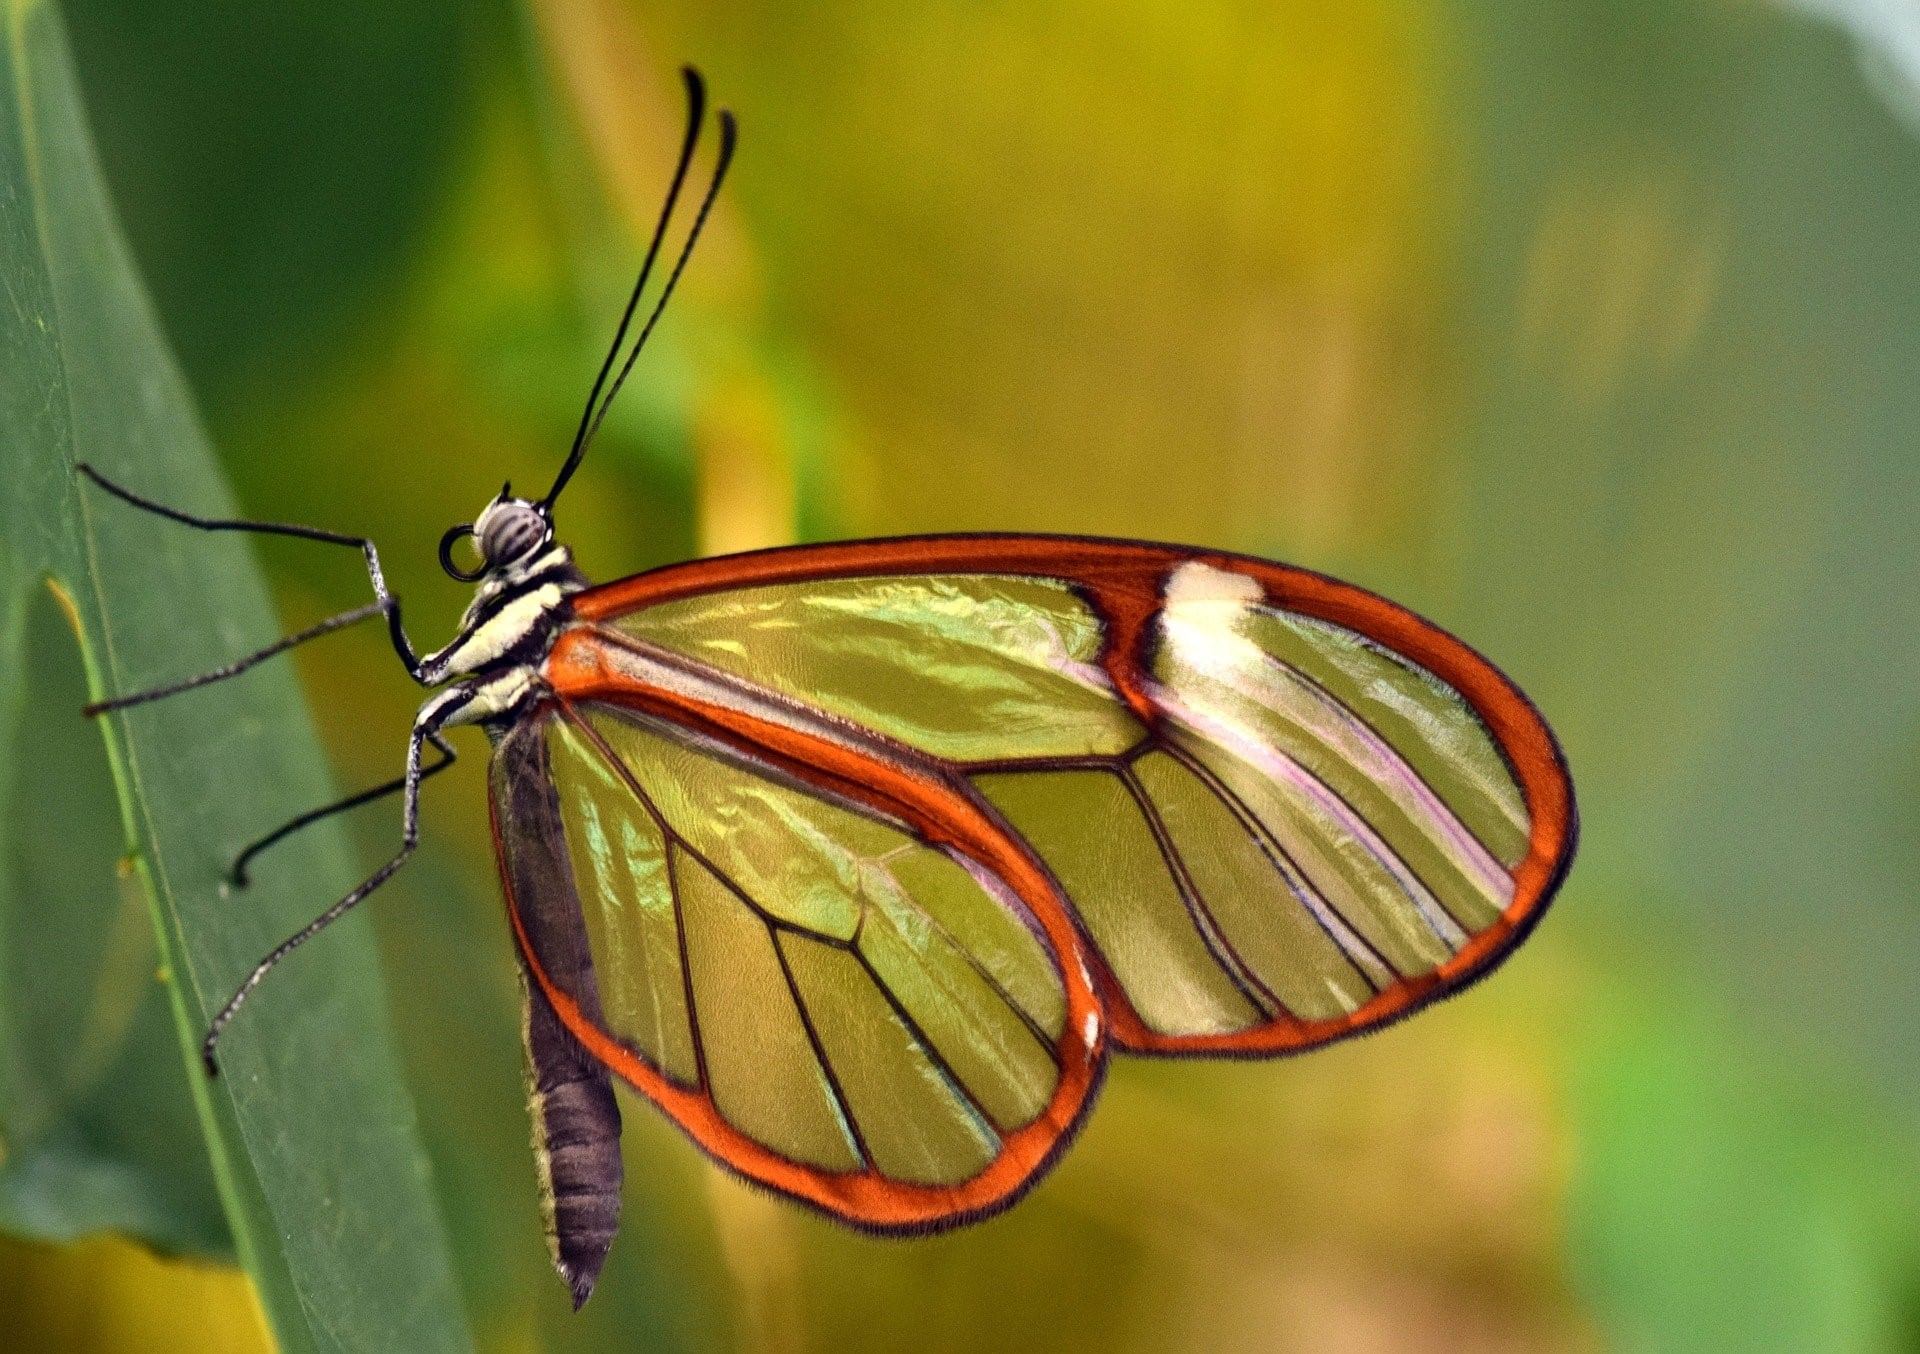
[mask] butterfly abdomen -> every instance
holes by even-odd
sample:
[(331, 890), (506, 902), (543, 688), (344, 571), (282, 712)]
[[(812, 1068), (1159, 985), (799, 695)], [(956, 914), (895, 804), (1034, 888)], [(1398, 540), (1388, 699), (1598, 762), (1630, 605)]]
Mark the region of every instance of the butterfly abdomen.
[[(621, 1122), (607, 1067), (584, 1049), (562, 1021), (543, 986), (529, 970), (522, 955), (524, 1029), (534, 1141), (546, 1228), (553, 1259), (579, 1308), (591, 1293), (618, 1226), (623, 1175), (619, 1144)], [(513, 861), (514, 896), (538, 900), (538, 906), (514, 916), (551, 969), (548, 976), (599, 1019), (598, 986), (577, 893), (568, 866), (559, 804), (548, 767), (545, 743), (536, 729), (505, 737), (496, 750), (494, 774), (522, 848)]]
[(525, 993), (530, 1106), (548, 1241), (555, 1265), (570, 1288), (576, 1309), (590, 1296), (618, 1227), (623, 1179), (620, 1145), (621, 1121), (608, 1073), (581, 1050), (536, 985), (527, 983)]

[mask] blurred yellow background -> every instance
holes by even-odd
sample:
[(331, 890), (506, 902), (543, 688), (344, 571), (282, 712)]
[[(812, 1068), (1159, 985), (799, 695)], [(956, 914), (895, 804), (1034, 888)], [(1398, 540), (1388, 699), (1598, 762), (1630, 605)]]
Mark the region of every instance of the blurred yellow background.
[[(373, 534), (420, 639), (450, 634), (465, 591), (439, 574), (432, 543), (508, 480), (537, 488), (558, 463), (656, 209), (680, 126), (677, 63), (697, 62), (744, 129), (734, 176), (678, 300), (561, 510), (562, 529), (592, 576), (786, 540), (993, 527), (1136, 536), (1234, 547), (1338, 574), (1395, 597), (1470, 639), (1527, 688), (1565, 741), (1584, 809), (1583, 852), (1552, 918), (1496, 979), (1411, 1024), (1295, 1062), (1118, 1064), (1089, 1129), (1055, 1175), (1009, 1216), (932, 1242), (855, 1237), (724, 1180), (640, 1102), (628, 1101), (627, 1223), (593, 1303), (575, 1318), (542, 1246), (518, 1064), (518, 1009), (474, 756), (430, 787), (422, 857), (369, 907), (475, 1343), (484, 1350), (1899, 1350), (1920, 1345), (1920, 621), (1920, 22), (1899, 0), (1581, 0), (1534, 6), (1404, 0), (1044, 0), (1022, 5), (543, 0), (233, 8), (206, 0), (67, 0), (63, 8), (109, 187), (241, 501), (251, 514)], [(239, 1275), (113, 1240), (0, 1247), (0, 1325), (10, 1349), (262, 1349), (265, 1329)], [(371, 628), (300, 651), (298, 667), (343, 787), (394, 775), (417, 694)], [(296, 543), (261, 547), (288, 629), (363, 601), (365, 577)], [(180, 1188), (212, 1222), (148, 1230), (165, 1248), (232, 1258), (191, 1155)], [(392, 814), (370, 809), (357, 825), (369, 865), (392, 835)]]

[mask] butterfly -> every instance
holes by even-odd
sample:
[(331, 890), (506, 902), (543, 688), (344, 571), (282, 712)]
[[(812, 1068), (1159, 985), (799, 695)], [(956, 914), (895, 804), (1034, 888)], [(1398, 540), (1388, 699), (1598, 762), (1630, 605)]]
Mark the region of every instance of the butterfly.
[(622, 1176), (616, 1079), (650, 1100), (712, 1158), (751, 1181), (856, 1227), (884, 1233), (936, 1232), (1007, 1208), (1054, 1164), (1089, 1111), (1111, 1054), (1259, 1057), (1299, 1052), (1378, 1028), (1464, 987), (1504, 959), (1537, 922), (1569, 866), (1578, 829), (1571, 782), (1553, 733), (1519, 689), (1473, 649), (1395, 603), (1317, 573), (1221, 551), (1081, 537), (954, 535), (794, 547), (685, 563), (593, 586), (556, 535), (554, 509), (681, 276), (734, 155), (737, 125), (722, 109), (715, 168), (674, 266), (631, 346), (626, 343), (706, 124), (704, 84), (687, 69), (688, 127), (657, 227), (562, 469), (538, 500), (502, 493), (440, 540), (442, 567), (476, 589), (452, 643), (421, 656), (409, 640), (371, 540), (316, 528), (196, 517), (148, 500), (83, 464), (80, 472), (124, 502), (203, 529), (262, 531), (362, 550), (376, 599), (211, 673), (89, 706), (115, 711), (218, 680), (342, 625), (382, 616), (406, 670), (435, 693), (418, 709), (401, 778), (297, 817), (240, 853), (236, 883), (259, 851), (321, 817), (398, 793), (403, 843), (391, 860), (262, 960), (211, 1022), (203, 1050), (211, 1074), (220, 1033), (275, 964), (382, 885), (415, 850), (421, 784), (456, 758), (448, 731), (475, 724), (489, 736), (492, 833), (523, 982), (525, 1037), (548, 1241), (577, 1307), (590, 1295), (618, 1226)]

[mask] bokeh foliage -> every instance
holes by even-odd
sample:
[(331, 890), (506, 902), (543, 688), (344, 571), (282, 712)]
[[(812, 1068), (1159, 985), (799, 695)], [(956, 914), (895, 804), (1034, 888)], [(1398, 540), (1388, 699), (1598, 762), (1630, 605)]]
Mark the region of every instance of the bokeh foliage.
[[(431, 564), (431, 542), (508, 479), (539, 485), (562, 447), (672, 152), (676, 61), (697, 60), (746, 128), (739, 171), (678, 308), (565, 507), (562, 525), (596, 574), (792, 536), (989, 527), (1087, 531), (1213, 542), (1322, 567), (1392, 593), (1474, 640), (1526, 685), (1562, 733), (1583, 794), (1584, 850), (1560, 907), (1515, 965), (1471, 996), (1378, 1038), (1281, 1066), (1123, 1065), (1068, 1163), (1018, 1211), (984, 1228), (910, 1247), (852, 1238), (720, 1180), (641, 1105), (630, 1112), (628, 1226), (593, 1305), (573, 1319), (542, 1252), (518, 1081), (514, 990), (473, 767), (435, 783), (421, 861), (374, 905), (393, 1012), (473, 1332), (487, 1348), (1905, 1348), (1920, 1336), (1920, 1027), (1904, 998), (1920, 961), (1920, 549), (1919, 125), (1884, 72), (1902, 40), (1898, 6), (1857, 0), (1852, 33), (1768, 3), (1094, 3), (793, 6), (568, 0), (247, 11), (191, 0), (68, 0), (83, 79), (114, 195), (242, 500), (253, 512), (373, 531), (423, 635), (445, 633), (463, 599)], [(327, 641), (299, 665), (341, 780), (389, 776), (416, 694), (370, 634)], [(290, 545), (261, 551), (289, 620), (360, 601), (352, 575)], [(326, 988), (354, 961), (322, 947), (304, 962)], [(370, 811), (361, 855), (371, 862), (392, 826)]]

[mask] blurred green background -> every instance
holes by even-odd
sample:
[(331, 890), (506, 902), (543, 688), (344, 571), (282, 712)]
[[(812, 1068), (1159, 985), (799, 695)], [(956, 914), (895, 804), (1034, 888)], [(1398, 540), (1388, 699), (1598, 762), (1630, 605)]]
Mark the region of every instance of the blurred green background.
[[(1917, 1350), (1920, 1340), (1920, 248), (1920, 15), (1901, 0), (1578, 0), (1542, 5), (1402, 0), (1041, 0), (1023, 5), (551, 0), (256, 6), (209, 0), (65, 0), (63, 12), (105, 175), (145, 280), (245, 509), (376, 536), (418, 639), (449, 635), (465, 591), (439, 574), (432, 543), (508, 479), (537, 487), (559, 461), (656, 206), (679, 130), (678, 62), (695, 61), (744, 127), (736, 173), (673, 311), (568, 498), (563, 527), (593, 576), (785, 540), (989, 527), (1129, 535), (1231, 546), (1336, 573), (1398, 598), (1472, 640), (1530, 691), (1565, 741), (1584, 809), (1583, 852), (1552, 918), (1496, 981), (1387, 1034), (1283, 1064), (1120, 1064), (1077, 1150), (1011, 1215), (932, 1242), (856, 1238), (724, 1180), (641, 1103), (629, 1102), (627, 1223), (593, 1303), (575, 1318), (542, 1246), (519, 1067), (518, 1008), (474, 756), (430, 788), (421, 857), (368, 908), (473, 1340), (481, 1350)], [(1, 1162), (0, 1322), (19, 1349), (265, 1348), (172, 1063), (133, 1131), (102, 1097), (63, 1176), (18, 1155)], [(370, 628), (302, 650), (296, 663), (343, 786), (392, 776), (418, 694)], [(260, 549), (288, 628), (363, 601), (365, 578), (325, 551), (273, 542)], [(141, 961), (136, 923), (119, 1031), (172, 1038)], [(94, 1201), (87, 1227), (30, 1206), (53, 1178)], [(392, 813), (368, 810), (355, 825), (369, 867), (393, 836)], [(315, 911), (349, 881), (314, 881)]]

